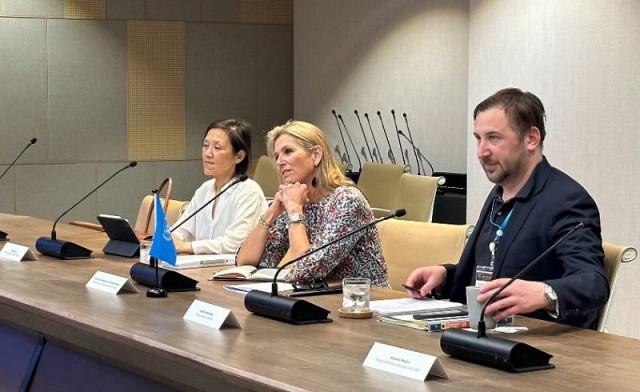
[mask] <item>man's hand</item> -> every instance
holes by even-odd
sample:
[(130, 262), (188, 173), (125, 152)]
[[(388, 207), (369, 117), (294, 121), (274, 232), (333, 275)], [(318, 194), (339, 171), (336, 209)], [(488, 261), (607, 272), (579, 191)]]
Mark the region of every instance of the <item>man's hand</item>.
[(414, 298), (421, 299), (431, 294), (433, 289), (443, 285), (446, 281), (447, 270), (442, 266), (431, 266), (427, 267), (422, 267), (415, 270), (410, 274), (405, 283), (408, 286), (418, 289), (420, 293), (409, 291), (410, 295)]
[[(497, 298), (486, 308), (486, 314), (496, 320), (501, 320), (513, 315), (529, 313), (547, 307), (548, 301), (544, 293), (544, 283), (517, 279), (512, 284), (499, 294)], [(497, 290), (508, 282), (509, 278), (502, 278), (488, 282), (481, 287), (477, 300), (481, 303), (486, 302)]]

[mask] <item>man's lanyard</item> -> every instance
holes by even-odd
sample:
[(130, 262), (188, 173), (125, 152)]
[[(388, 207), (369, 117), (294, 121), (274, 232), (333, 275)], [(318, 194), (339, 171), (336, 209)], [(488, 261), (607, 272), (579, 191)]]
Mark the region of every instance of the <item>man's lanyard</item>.
[(493, 241), (489, 243), (489, 248), (491, 255), (490, 264), (490, 268), (493, 269), (494, 265), (497, 248), (498, 244), (505, 232), (511, 217), (514, 208), (511, 209), (501, 224), (496, 224), (493, 220), (493, 207), (492, 212), (490, 216), (490, 222), (493, 226), (497, 228), (495, 237)]

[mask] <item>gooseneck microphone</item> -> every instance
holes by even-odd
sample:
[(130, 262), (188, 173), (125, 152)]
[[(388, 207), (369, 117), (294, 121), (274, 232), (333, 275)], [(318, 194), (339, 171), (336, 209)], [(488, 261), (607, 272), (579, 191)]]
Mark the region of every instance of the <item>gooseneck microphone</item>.
[(416, 162), (418, 166), (418, 175), (420, 175), (421, 174), (420, 169), (420, 162), (418, 158), (417, 152), (417, 148), (415, 146), (412, 135), (409, 125), (407, 115), (406, 113), (403, 113), (403, 117), (406, 125), (410, 143), (412, 145)]
[(335, 119), (343, 145), (345, 149), (346, 157), (347, 155), (348, 164), (350, 165), (352, 164), (347, 145), (345, 141), (343, 132), (340, 126), (340, 124), (335, 110), (332, 110), (332, 113)]
[(397, 123), (394, 109), (391, 109), (391, 113), (393, 118), (394, 123), (396, 132), (397, 134), (398, 142), (400, 149), (401, 156), (403, 161), (403, 164), (406, 168), (407, 164), (403, 152), (403, 148), (400, 137), (399, 133), (399, 129)]
[(585, 226), (583, 222), (579, 222), (560, 238), (501, 287), (487, 300), (480, 313), (477, 333), (463, 330), (449, 329), (444, 332), (439, 343), (444, 353), (472, 362), (514, 372), (522, 372), (554, 368), (555, 366), (549, 363), (552, 355), (526, 344), (492, 336), (486, 336), (486, 328), (484, 320), (484, 316), (487, 306), (495, 300), (497, 296), (516, 280), (528, 272), (555, 249), (559, 245), (574, 233)]
[(117, 175), (127, 169), (137, 166), (137, 161), (131, 161), (125, 166), (118, 170), (92, 190), (86, 195), (72, 206), (61, 214), (54, 222), (51, 233), (51, 237), (40, 237), (36, 242), (36, 249), (43, 254), (62, 259), (83, 259), (91, 257), (91, 250), (70, 242), (56, 239), (56, 226), (60, 219), (95, 192)]
[(37, 138), (33, 137), (30, 141), (17, 156), (9, 166), (4, 170), (2, 174), (0, 174), (0, 179), (2, 179), (9, 170), (14, 166), (17, 161), (24, 153), (29, 147), (37, 142)]
[(261, 291), (255, 290), (250, 291), (245, 297), (244, 303), (247, 310), (259, 315), (270, 318), (295, 324), (311, 324), (316, 323), (331, 322), (332, 320), (327, 318), (329, 311), (303, 300), (278, 295), (277, 277), (284, 268), (327, 247), (335, 244), (351, 236), (383, 221), (393, 218), (405, 216), (406, 212), (404, 209), (399, 209), (390, 214), (381, 218), (376, 219), (314, 249), (306, 252), (302, 255), (287, 262), (278, 268), (272, 282), (272, 288), (271, 293), (266, 293)]
[(379, 118), (381, 125), (384, 134), (389, 148), (388, 152), (388, 156), (390, 160), (393, 164), (396, 164), (396, 160), (394, 155), (392, 149), (388, 135), (382, 117), (381, 113), (378, 109), (377, 114)]
[(357, 150), (346, 125), (341, 114), (338, 114), (338, 117), (344, 128), (345, 134), (346, 134), (355, 153), (359, 166), (359, 171), (361, 171), (362, 167), (361, 159), (360, 158)]
[[(406, 139), (412, 147), (414, 151), (421, 159), (421, 160), (417, 162), (420, 163), (420, 161), (425, 161), (429, 166), (431, 171), (431, 175), (433, 175), (434, 171), (435, 171), (433, 166), (429, 160), (426, 157), (407, 135), (401, 130), (399, 130), (399, 135)], [(425, 175), (426, 175), (426, 171), (423, 170)]]
[(238, 184), (247, 180), (248, 176), (243, 174), (243, 175), (238, 176), (237, 180), (232, 183), (215, 195), (208, 201), (196, 210), (173, 227), (170, 231), (172, 233), (202, 210), (212, 203), (223, 194), (228, 190)]
[(365, 111), (364, 115), (367, 121), (370, 132), (375, 146), (374, 149), (374, 156), (376, 151), (377, 151), (377, 155), (379, 162), (379, 163), (383, 163), (382, 155), (373, 131), (372, 128), (370, 120), (368, 115)]
[[(15, 164), (18, 160), (24, 153), (29, 147), (37, 142), (37, 138), (33, 137), (30, 141), (11, 163), (7, 167), (0, 176), (1, 180), (6, 174)], [(8, 233), (4, 232), (5, 231), (0, 231), (0, 241), (6, 241), (7, 239)]]
[(356, 116), (365, 142), (365, 144), (368, 152), (372, 162), (374, 162), (373, 154), (372, 153), (367, 139), (366, 136), (361, 120), (357, 109), (353, 111)]

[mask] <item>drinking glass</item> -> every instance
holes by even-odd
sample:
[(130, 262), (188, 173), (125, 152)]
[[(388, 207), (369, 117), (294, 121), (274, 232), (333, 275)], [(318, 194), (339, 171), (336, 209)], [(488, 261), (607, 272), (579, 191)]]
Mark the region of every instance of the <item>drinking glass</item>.
[(370, 292), (370, 280), (367, 278), (345, 278), (342, 283), (343, 297), (342, 307), (344, 311), (356, 313), (363, 312), (369, 312)]

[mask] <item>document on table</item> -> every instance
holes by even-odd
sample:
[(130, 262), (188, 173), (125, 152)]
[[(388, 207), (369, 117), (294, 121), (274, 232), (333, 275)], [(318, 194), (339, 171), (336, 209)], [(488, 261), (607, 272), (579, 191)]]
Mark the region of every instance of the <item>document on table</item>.
[(162, 261), (160, 264), (161, 267), (171, 269), (182, 269), (206, 267), (216, 266), (233, 265), (235, 262), (235, 254), (196, 254), (192, 255), (177, 255), (176, 266)]
[(459, 307), (464, 305), (460, 303), (433, 299), (428, 299), (420, 300), (412, 298), (402, 298), (398, 299), (393, 299), (370, 301), (370, 309), (378, 315), (389, 316), (387, 315), (407, 314), (411, 313), (411, 314), (435, 310), (439, 310)]
[[(224, 289), (229, 291), (236, 292), (244, 294), (252, 290), (256, 290), (271, 293), (272, 283), (270, 282), (263, 282), (261, 283), (240, 284), (234, 285), (225, 285)], [(279, 282), (278, 285), (278, 292), (283, 291), (289, 290), (293, 290), (292, 284)]]

